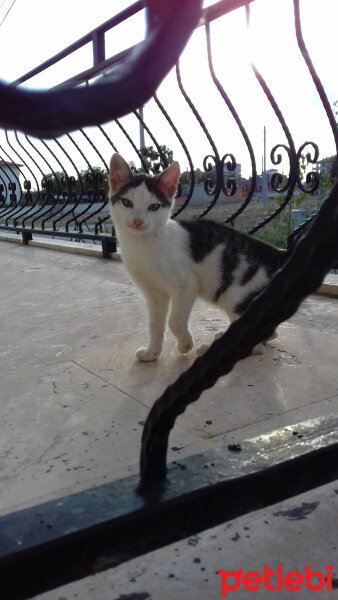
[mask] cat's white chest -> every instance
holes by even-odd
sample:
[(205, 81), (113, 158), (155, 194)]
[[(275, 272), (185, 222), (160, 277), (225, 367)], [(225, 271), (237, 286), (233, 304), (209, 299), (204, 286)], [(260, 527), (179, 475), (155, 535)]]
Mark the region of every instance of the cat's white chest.
[(121, 255), (126, 268), (133, 278), (138, 282), (145, 280), (157, 287), (159, 286), (168, 291), (174, 286), (179, 286), (183, 285), (191, 270), (190, 260), (185, 247), (187, 241), (185, 232), (175, 224), (170, 224), (160, 231), (147, 235), (134, 236), (136, 235), (120, 236)]

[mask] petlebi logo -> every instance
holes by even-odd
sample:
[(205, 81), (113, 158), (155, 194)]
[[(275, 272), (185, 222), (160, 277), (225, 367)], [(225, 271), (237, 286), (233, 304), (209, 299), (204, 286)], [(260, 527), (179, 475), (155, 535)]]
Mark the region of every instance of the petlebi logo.
[[(296, 570), (284, 571), (282, 566), (278, 565), (276, 569), (272, 569), (267, 565), (265, 565), (262, 573), (253, 570), (245, 572), (243, 568), (235, 571), (227, 571), (223, 569), (219, 569), (219, 573), (221, 578), (221, 596), (226, 598), (227, 592), (234, 592), (242, 587), (250, 591), (255, 591), (264, 588), (270, 591), (279, 591), (286, 590), (295, 591), (306, 588), (312, 591), (328, 590), (332, 590), (332, 577), (333, 565), (329, 564), (325, 566), (326, 572), (326, 576), (320, 571), (314, 570), (306, 564), (304, 572)], [(235, 598), (235, 593), (231, 598)]]

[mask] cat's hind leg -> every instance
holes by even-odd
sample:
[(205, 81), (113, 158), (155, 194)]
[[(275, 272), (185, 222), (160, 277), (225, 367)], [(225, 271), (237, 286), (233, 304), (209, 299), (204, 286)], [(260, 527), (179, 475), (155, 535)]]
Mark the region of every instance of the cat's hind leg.
[[(230, 323), (238, 318), (238, 315), (237, 315), (230, 310), (224, 299), (222, 297), (218, 300), (217, 305), (222, 311), (226, 313), (229, 318)], [(197, 347), (196, 351), (198, 356), (202, 356), (208, 349), (211, 345), (207, 343), (204, 343)], [(226, 329), (219, 331), (216, 332), (214, 336), (214, 340), (218, 339), (225, 333)]]
[(143, 291), (146, 297), (146, 301), (148, 313), (149, 325), (149, 335), (150, 337), (148, 347), (142, 347), (137, 350), (136, 355), (137, 360), (144, 362), (148, 362), (156, 360), (162, 351), (166, 321), (169, 303), (169, 296), (165, 293), (159, 290), (150, 289), (145, 290), (143, 285)]
[[(234, 321), (238, 319), (241, 315), (234, 312), (230, 309), (228, 304), (225, 299), (226, 298), (221, 298), (217, 304), (221, 310), (223, 310), (229, 316), (230, 324)], [(258, 355), (266, 353), (266, 342), (275, 339), (278, 335), (277, 330), (275, 330), (269, 338), (263, 342), (256, 345), (253, 349), (251, 353), (253, 355)], [(197, 355), (200, 356), (204, 354), (210, 345), (208, 344), (201, 344), (197, 349)], [(219, 331), (215, 333), (214, 340), (218, 339), (225, 333), (225, 329), (224, 331)]]
[[(253, 355), (264, 354), (265, 352), (265, 341), (264, 343), (260, 343), (256, 345), (253, 349), (251, 353)], [(197, 356), (201, 356), (207, 351), (210, 346), (210, 344), (201, 344), (197, 349)], [(226, 332), (224, 331), (220, 331), (215, 334), (214, 339), (215, 340), (219, 339)]]
[[(265, 343), (267, 342), (262, 342), (264, 343), (260, 343), (255, 346), (254, 347), (251, 353), (252, 354), (261, 354), (265, 353)], [(220, 338), (223, 334), (224, 332), (222, 331), (220, 331), (215, 334), (215, 340)], [(270, 337), (269, 340), (274, 338), (277, 337), (276, 331), (274, 336), (273, 334), (273, 337)]]

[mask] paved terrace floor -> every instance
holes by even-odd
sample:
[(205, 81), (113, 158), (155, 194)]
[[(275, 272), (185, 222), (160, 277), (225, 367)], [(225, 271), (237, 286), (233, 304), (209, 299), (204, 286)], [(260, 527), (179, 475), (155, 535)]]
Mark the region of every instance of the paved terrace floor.
[[(0, 367), (1, 371), (0, 510), (2, 514), (137, 472), (142, 425), (154, 401), (170, 382), (196, 358), (193, 350), (188, 356), (176, 355), (174, 338), (168, 333), (163, 355), (157, 363), (143, 364), (135, 362), (134, 351), (145, 342), (146, 320), (142, 298), (120, 262), (0, 241), (1, 282), (0, 287), (1, 330)], [(316, 598), (338, 598), (337, 512), (338, 506), (338, 482), (264, 510), (246, 516), (125, 564), (118, 568), (39, 596), (39, 600), (155, 600), (221, 598), (219, 568), (263, 571), (264, 564), (303, 571), (306, 564), (325, 573), (325, 564), (334, 564), (334, 587), (332, 591), (310, 592)], [(171, 436), (169, 460), (202, 451), (213, 445), (222, 446), (313, 417), (338, 413), (338, 299), (315, 295), (308, 299), (294, 317), (280, 326), (278, 339), (273, 341), (265, 355), (249, 357), (238, 364), (230, 375), (221, 379), (180, 417)], [(224, 324), (224, 316), (215, 309), (198, 302), (191, 317), (191, 329), (198, 344), (210, 339)], [(242, 587), (226, 596), (235, 600), (248, 600), (253, 594)], [(263, 588), (255, 593), (255, 598), (267, 600), (272, 594)], [(304, 588), (296, 593), (298, 600), (307, 599), (310, 591)], [(290, 591), (279, 591), (278, 599), (289, 598)]]

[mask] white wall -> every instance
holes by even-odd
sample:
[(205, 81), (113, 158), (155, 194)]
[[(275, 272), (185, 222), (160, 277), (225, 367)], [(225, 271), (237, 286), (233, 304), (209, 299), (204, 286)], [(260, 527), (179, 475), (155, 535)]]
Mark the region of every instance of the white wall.
[(17, 194), (17, 199), (21, 198), (20, 197), (19, 175), (20, 175), (18, 167), (14, 166), (8, 166), (0, 164), (0, 182), (5, 188), (3, 192), (5, 198), (8, 203), (10, 199), (10, 195), (12, 192), (9, 188), (10, 182), (15, 183), (16, 187), (15, 193)]

